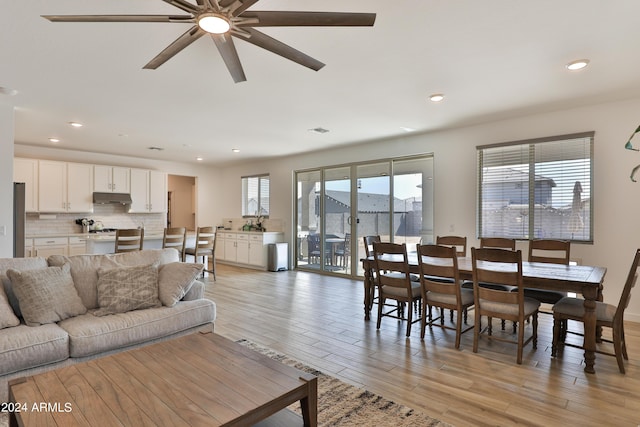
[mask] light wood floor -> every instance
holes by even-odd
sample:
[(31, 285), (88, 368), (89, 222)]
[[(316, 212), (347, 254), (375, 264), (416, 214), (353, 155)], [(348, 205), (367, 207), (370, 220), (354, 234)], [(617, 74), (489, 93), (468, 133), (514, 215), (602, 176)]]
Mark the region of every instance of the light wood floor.
[(614, 356), (597, 355), (595, 375), (583, 373), (582, 350), (566, 347), (561, 358), (551, 359), (552, 317), (540, 314), (538, 350), (534, 351), (530, 345), (525, 348), (523, 365), (516, 365), (516, 344), (481, 340), (478, 354), (472, 352), (472, 331), (463, 335), (460, 351), (454, 348), (454, 332), (434, 327), (421, 342), (419, 324), (414, 325), (409, 340), (405, 336), (405, 323), (383, 317), (381, 329), (377, 331), (375, 309), (371, 321), (364, 321), (362, 282), (303, 272), (259, 272), (218, 264), (217, 282), (208, 281), (206, 294), (218, 304), (215, 332), (234, 340), (243, 338), (274, 349), (336, 377), (458, 426), (498, 425), (581, 426), (640, 426), (640, 323), (626, 323), (629, 358), (626, 375), (619, 374)]

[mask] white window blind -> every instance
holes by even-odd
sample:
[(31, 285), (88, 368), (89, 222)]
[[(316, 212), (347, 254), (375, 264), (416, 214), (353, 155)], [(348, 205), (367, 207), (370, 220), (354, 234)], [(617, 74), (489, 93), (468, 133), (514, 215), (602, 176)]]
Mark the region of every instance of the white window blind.
[(477, 220), (479, 237), (504, 237), (521, 239), (545, 238), (592, 242), (592, 211), (593, 132), (577, 134), (477, 147), (478, 165), (478, 205)]
[(269, 175), (260, 175), (258, 176), (252, 176), (242, 177), (242, 215), (248, 217), (269, 216)]

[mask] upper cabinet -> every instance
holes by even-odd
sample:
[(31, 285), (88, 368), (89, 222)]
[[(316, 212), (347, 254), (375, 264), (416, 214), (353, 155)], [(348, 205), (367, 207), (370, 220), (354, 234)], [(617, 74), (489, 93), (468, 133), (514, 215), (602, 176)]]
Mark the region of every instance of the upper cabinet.
[(167, 174), (162, 172), (132, 168), (130, 171), (130, 179), (132, 203), (129, 213), (167, 212)]
[(38, 159), (14, 158), (14, 171), (13, 182), (25, 182), (25, 208), (26, 212), (38, 212), (38, 193), (37, 189), (38, 181)]
[(40, 212), (93, 212), (93, 166), (86, 164), (40, 160), (38, 176), (38, 207)]
[(131, 192), (130, 181), (130, 168), (107, 166), (99, 165), (95, 165), (93, 170), (94, 176), (94, 187), (93, 191), (98, 192), (104, 192), (127, 193)]

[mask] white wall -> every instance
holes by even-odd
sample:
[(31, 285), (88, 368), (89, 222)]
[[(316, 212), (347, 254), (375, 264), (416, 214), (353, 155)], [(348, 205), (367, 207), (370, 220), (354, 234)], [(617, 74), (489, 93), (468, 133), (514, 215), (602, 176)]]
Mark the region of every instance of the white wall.
[(13, 144), (14, 132), (14, 110), (13, 105), (0, 97), (0, 201), (0, 228), (4, 227), (5, 232), (0, 234), (0, 257), (13, 257), (13, 156), (14, 148)]
[[(608, 269), (604, 287), (605, 302), (617, 303), (636, 248), (640, 248), (640, 183), (632, 183), (629, 178), (631, 168), (640, 162), (640, 153), (624, 150), (624, 143), (640, 122), (640, 99), (583, 107), (425, 134), (416, 135), (319, 152), (230, 167), (222, 170), (220, 199), (226, 202), (217, 208), (218, 217), (238, 216), (241, 204), (240, 177), (248, 174), (269, 173), (271, 181), (271, 217), (285, 219), (286, 238), (291, 243), (293, 202), (293, 171), (298, 169), (422, 153), (434, 153), (435, 171), (434, 183), (435, 209), (435, 234), (449, 234), (450, 226), (454, 226), (454, 233), (468, 236), (471, 246), (478, 243), (475, 230), (476, 192), (476, 145), (573, 133), (595, 130), (595, 140), (593, 199), (594, 207), (594, 245), (576, 244), (572, 245), (572, 258), (580, 258), (583, 264), (603, 266)], [(640, 321), (640, 290), (636, 289), (626, 316), (628, 320)], [(526, 243), (518, 247), (526, 251)]]

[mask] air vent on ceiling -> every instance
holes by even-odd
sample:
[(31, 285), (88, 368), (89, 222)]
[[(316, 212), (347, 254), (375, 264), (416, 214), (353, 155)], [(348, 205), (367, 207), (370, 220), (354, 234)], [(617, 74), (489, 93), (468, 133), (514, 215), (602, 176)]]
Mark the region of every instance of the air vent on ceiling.
[(329, 132), (329, 130), (321, 127), (315, 127), (317, 128), (309, 129), (308, 130), (308, 131), (314, 133), (319, 134), (323, 134)]

